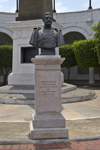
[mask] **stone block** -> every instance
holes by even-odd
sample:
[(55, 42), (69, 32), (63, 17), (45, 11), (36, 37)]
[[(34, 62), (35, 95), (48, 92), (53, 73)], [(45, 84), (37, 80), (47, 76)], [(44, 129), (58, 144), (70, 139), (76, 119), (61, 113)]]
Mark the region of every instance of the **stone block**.
[(68, 130), (65, 126), (65, 128), (43, 128), (45, 129), (39, 128), (35, 128), (34, 130), (32, 123), (30, 125), (30, 137), (32, 140), (47, 139), (64, 139), (68, 138)]
[(33, 126), (35, 128), (64, 128), (65, 126), (65, 121), (64, 117), (60, 114), (56, 113), (58, 114), (53, 113), (51, 114), (42, 114), (44, 115), (40, 114), (40, 115), (35, 114), (32, 116)]

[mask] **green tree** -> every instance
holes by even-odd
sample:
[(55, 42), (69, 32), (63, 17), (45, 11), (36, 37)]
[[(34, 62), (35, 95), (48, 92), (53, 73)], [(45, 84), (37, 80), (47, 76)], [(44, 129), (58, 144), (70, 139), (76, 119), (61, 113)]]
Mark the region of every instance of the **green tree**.
[(12, 46), (5, 45), (1, 45), (3, 46), (0, 46), (0, 67), (2, 72), (3, 78), (3, 85), (7, 84), (6, 83), (7, 78), (10, 70), (12, 67), (12, 48), (13, 50)]
[(97, 25), (94, 25), (93, 29), (92, 27), (93, 31), (95, 31), (94, 37), (96, 40), (96, 46), (94, 48), (96, 52), (97, 50), (98, 62), (100, 65), (100, 20)]
[(65, 60), (62, 65), (62, 68), (67, 68), (68, 70), (68, 82), (70, 82), (70, 79), (71, 67), (73, 67), (77, 65), (75, 58), (75, 57), (72, 44), (68, 44), (66, 45), (60, 46), (59, 50), (61, 57), (64, 57), (65, 59)]
[(94, 51), (94, 47), (96, 46), (96, 40), (94, 39), (87, 39), (89, 40), (85, 40), (75, 41), (73, 44), (73, 48), (75, 56), (77, 62), (77, 66), (80, 68), (85, 68), (90, 67), (99, 68), (100, 66), (98, 63), (98, 60), (96, 51)]

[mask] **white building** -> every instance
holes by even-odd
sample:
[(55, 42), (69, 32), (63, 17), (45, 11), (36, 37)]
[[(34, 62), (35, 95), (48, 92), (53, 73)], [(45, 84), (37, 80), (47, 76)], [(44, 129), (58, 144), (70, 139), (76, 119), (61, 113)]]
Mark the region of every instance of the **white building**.
[[(84, 39), (89, 39), (93, 38), (94, 33), (91, 28), (96, 24), (100, 21), (100, 9), (89, 9), (91, 10), (83, 11), (74, 12), (62, 13), (54, 13), (54, 18), (55, 18), (57, 23), (61, 25), (63, 27), (62, 30), (65, 40), (66, 43), (71, 43), (75, 40)], [(9, 28), (7, 23), (15, 21), (17, 19), (15, 19), (17, 15), (16, 13), (7, 13), (1, 12), (0, 15), (0, 45), (5, 44), (10, 44), (14, 41), (12, 40), (13, 36), (13, 31), (10, 29)], [(76, 67), (74, 67), (73, 69), (72, 67), (71, 78), (73, 80), (88, 80), (90, 79), (90, 83), (94, 82), (93, 81), (93, 74), (94, 70), (93, 68), (87, 69), (86, 69), (84, 73), (84, 69), (82, 70)], [(65, 79), (67, 79), (67, 69), (63, 69), (64, 75), (65, 75)], [(97, 72), (94, 77), (95, 80), (99, 80), (99, 76)], [(2, 76), (0, 76), (0, 81), (2, 81)], [(89, 70), (89, 74), (88, 72)], [(90, 77), (89, 76), (90, 74)]]

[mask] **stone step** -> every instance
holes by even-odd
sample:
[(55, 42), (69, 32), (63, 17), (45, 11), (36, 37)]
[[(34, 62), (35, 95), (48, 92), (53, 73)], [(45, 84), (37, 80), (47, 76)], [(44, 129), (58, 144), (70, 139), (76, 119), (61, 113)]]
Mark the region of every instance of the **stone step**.
[[(96, 97), (96, 93), (93, 91), (83, 89), (79, 88), (76, 88), (78, 89), (65, 93), (62, 94), (62, 103), (69, 103), (83, 101), (90, 100)], [(10, 94), (4, 93), (0, 93), (0, 103), (3, 104), (22, 104), (24, 105), (35, 104), (35, 98), (34, 94), (26, 94), (28, 93), (24, 94), (12, 94), (8, 93)]]
[(34, 86), (30, 85), (8, 85), (0, 87), (0, 93), (4, 93), (17, 94), (23, 94), (26, 93), (24, 94), (28, 93), (26, 94), (30, 93), (29, 94), (33, 93), (31, 94), (35, 93)]
[[(0, 87), (0, 93), (4, 93), (17, 94), (35, 94), (34, 86), (28, 85), (15, 85), (13, 86), (8, 85)], [(71, 84), (63, 83), (62, 86), (61, 90), (63, 94), (64, 93), (65, 93), (76, 89), (77, 87), (76, 86)]]
[(62, 94), (62, 103), (69, 103), (78, 102), (90, 100), (96, 98), (96, 94), (92, 89), (91, 91), (89, 90), (77, 88), (77, 90), (75, 90)]
[(62, 89), (62, 93), (64, 93), (78, 89), (77, 88), (77, 86), (75, 85), (64, 83), (62, 85), (61, 91)]

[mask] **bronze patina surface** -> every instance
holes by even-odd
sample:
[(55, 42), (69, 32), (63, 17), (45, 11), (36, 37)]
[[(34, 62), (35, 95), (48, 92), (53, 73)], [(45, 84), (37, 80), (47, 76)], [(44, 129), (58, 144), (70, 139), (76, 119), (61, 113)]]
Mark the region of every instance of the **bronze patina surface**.
[(33, 32), (30, 39), (29, 44), (31, 44), (31, 45), (36, 47), (41, 48), (41, 55), (54, 55), (55, 53), (55, 48), (65, 44), (62, 33), (61, 29), (56, 28), (52, 28), (52, 24), (53, 18), (52, 14), (49, 12), (47, 12), (43, 14), (43, 18), (42, 18), (44, 23), (44, 27), (42, 28), (38, 27), (33, 29)]

